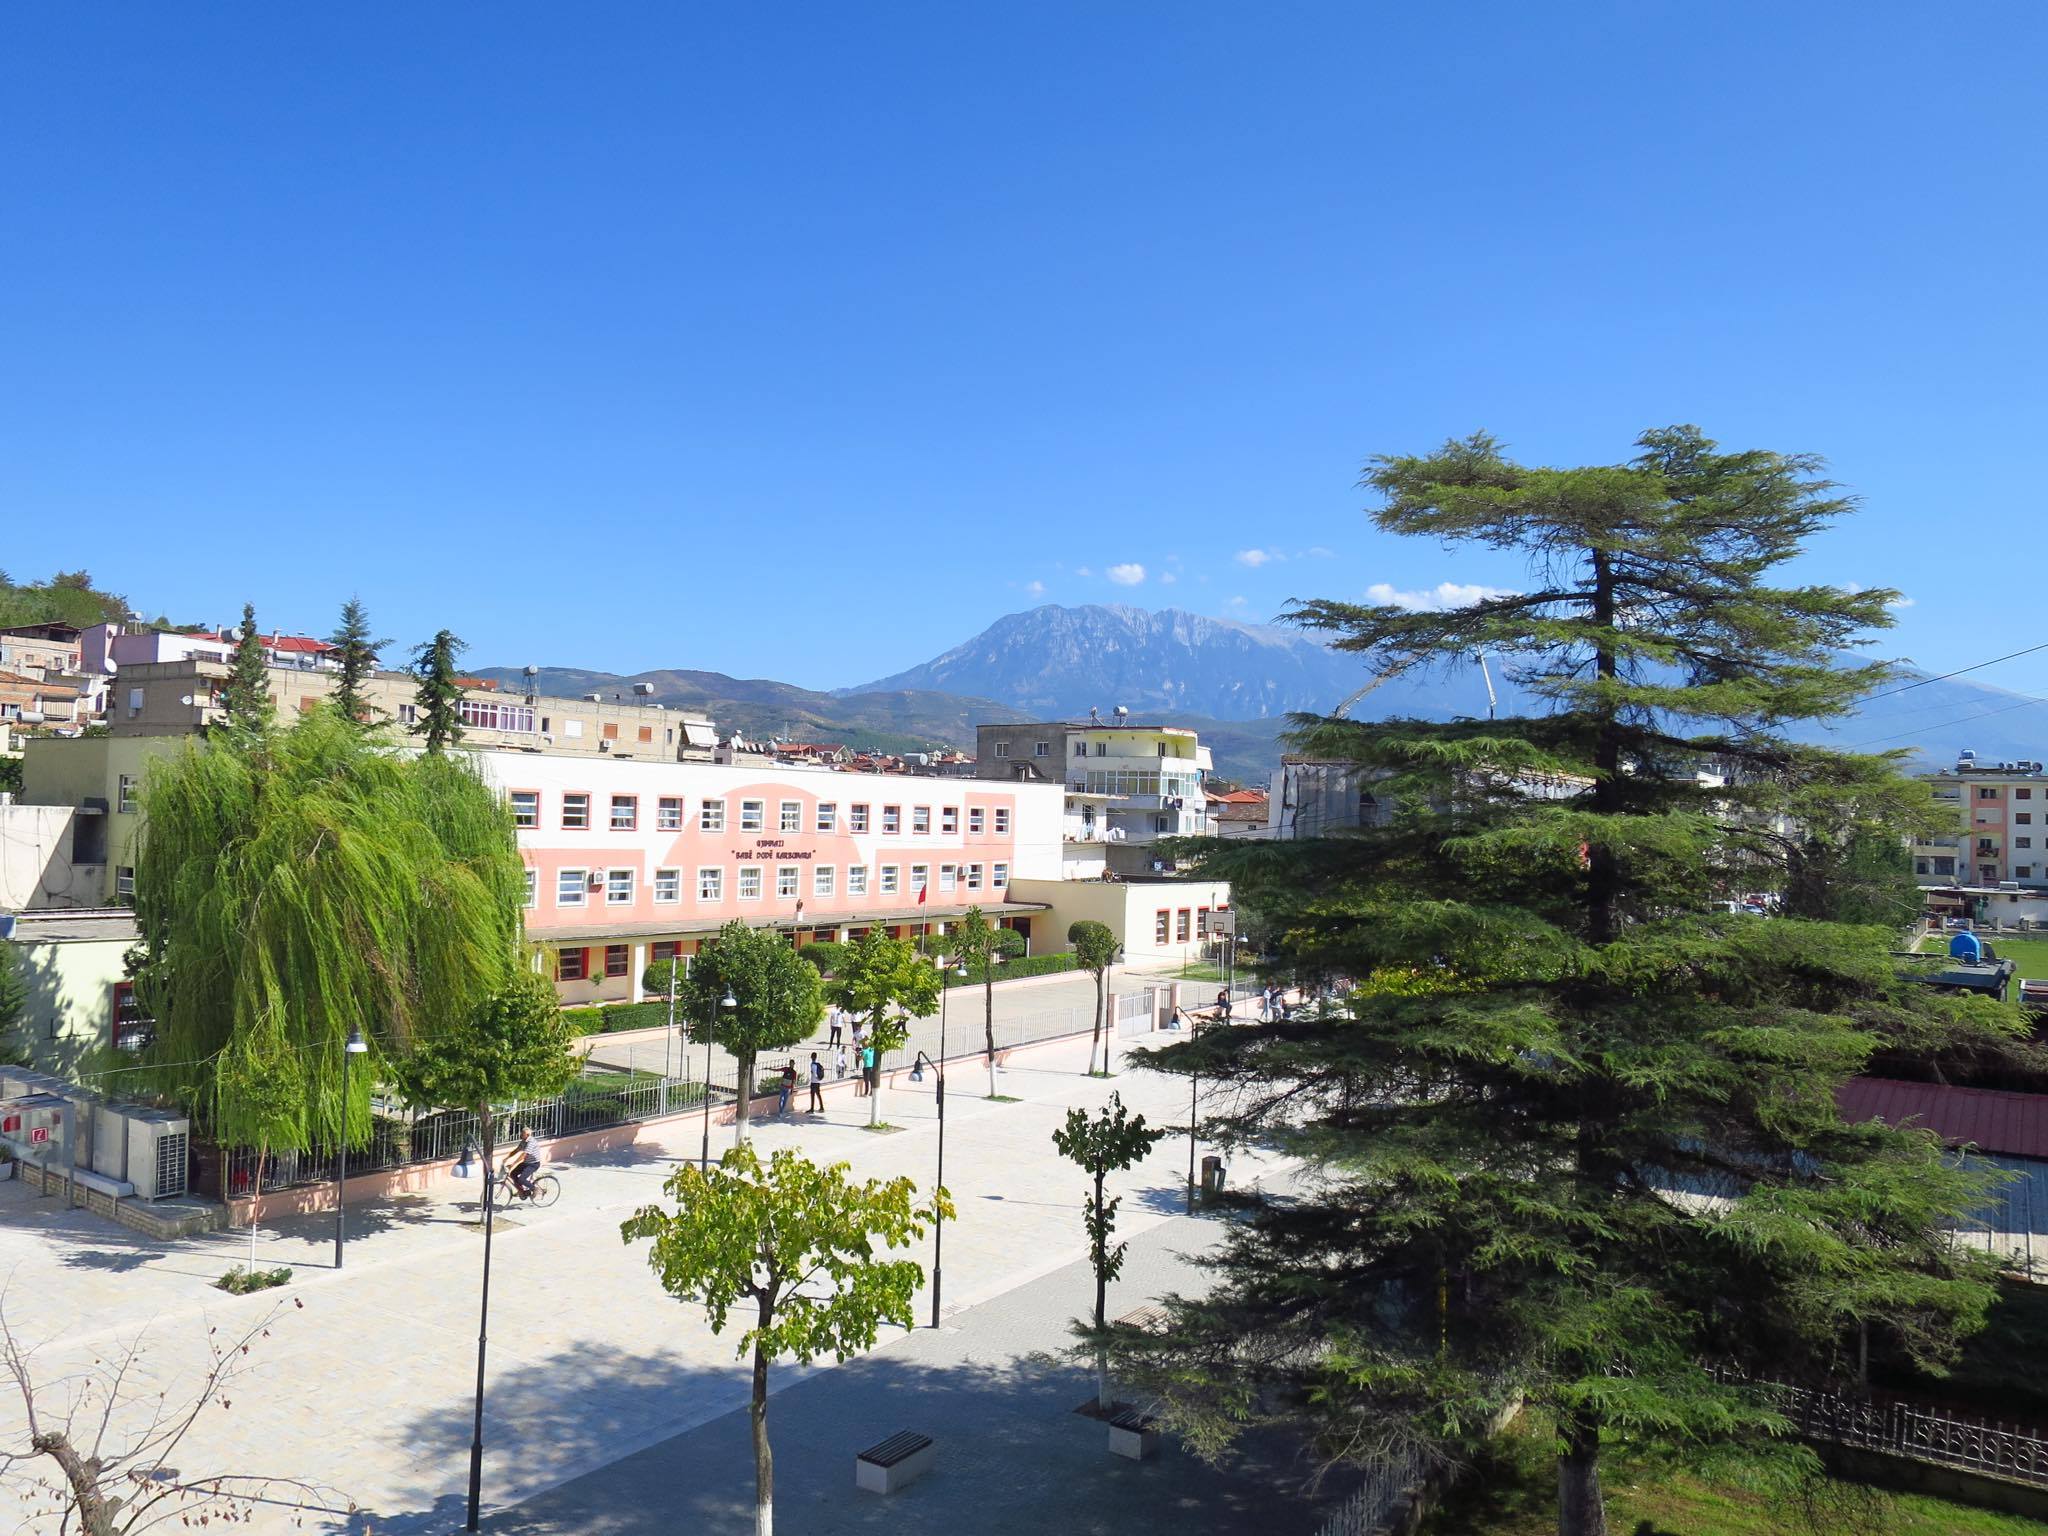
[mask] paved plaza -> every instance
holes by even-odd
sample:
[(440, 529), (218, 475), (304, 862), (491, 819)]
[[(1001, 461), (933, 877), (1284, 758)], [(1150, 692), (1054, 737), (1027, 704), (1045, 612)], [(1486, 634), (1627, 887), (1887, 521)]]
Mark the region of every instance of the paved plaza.
[[(286, 1302), (224, 1410), (209, 1412), (180, 1451), (176, 1466), (188, 1478), (219, 1470), (302, 1478), (337, 1489), (360, 1508), (352, 1517), (337, 1500), (306, 1528), (362, 1533), (453, 1529), (466, 1479), (481, 1250), (474, 1185), (429, 1189), (351, 1208), (345, 1270), (333, 1270), (332, 1215), (295, 1217), (258, 1233), (256, 1262), (295, 1268), (285, 1290), (235, 1299), (210, 1283), (250, 1253), (246, 1231), (212, 1233), (163, 1245), (13, 1184), (0, 1186), (0, 1270), (15, 1334), (40, 1346), (35, 1369), (50, 1381), (143, 1332), (145, 1374), (174, 1398), (200, 1367), (208, 1328), (240, 1329)], [(705, 1512), (749, 1507), (752, 1468), (744, 1454), (714, 1475), (748, 1388), (731, 1339), (711, 1336), (699, 1309), (668, 1298), (646, 1269), (643, 1248), (622, 1243), (617, 1224), (698, 1148), (698, 1123), (689, 1119), (639, 1127), (631, 1145), (559, 1166), (565, 1193), (557, 1208), (501, 1218), (494, 1248), (485, 1491), (503, 1530), (609, 1530), (597, 1518), (628, 1520), (664, 1464), (688, 1464)], [(1065, 1347), (1065, 1320), (1088, 1306), (1081, 1173), (1058, 1158), (1049, 1136), (1070, 1105), (1099, 1106), (1113, 1088), (1156, 1123), (1185, 1123), (1184, 1085), (1135, 1069), (1107, 1082), (1084, 1075), (1086, 1038), (1024, 1051), (1004, 1077), (1014, 1103), (986, 1102), (974, 1070), (956, 1071), (947, 1110), (947, 1180), (960, 1211), (945, 1241), (946, 1328), (890, 1335), (858, 1368), (776, 1368), (782, 1486), (791, 1523), (851, 1503), (852, 1450), (904, 1424), (988, 1423), (1005, 1376), (1032, 1378), (1011, 1397), (1080, 1401), (1071, 1372), (1026, 1365), (1031, 1353)], [(756, 1144), (850, 1163), (859, 1176), (909, 1174), (929, 1186), (937, 1146), (930, 1081), (890, 1092), (885, 1104), (893, 1135), (866, 1131), (867, 1104), (844, 1087), (829, 1094), (827, 1114), (757, 1125)], [(1211, 1238), (1214, 1223), (1180, 1218), (1189, 1143), (1172, 1137), (1113, 1187), (1124, 1195), (1119, 1232), (1136, 1240), (1121, 1299), (1133, 1306), (1183, 1273), (1175, 1256)], [(962, 1436), (912, 1510), (942, 1496), (985, 1453)], [(1071, 1430), (1092, 1466), (1099, 1426), (1055, 1416), (1055, 1439)], [(1241, 1156), (1231, 1173), (1238, 1183), (1284, 1171)], [(253, 1529), (294, 1529), (286, 1510), (264, 1510)], [(520, 1515), (507, 1508), (551, 1490), (559, 1500)], [(18, 1424), (19, 1405), (0, 1400), (0, 1414)], [(904, 1398), (938, 1393), (921, 1412)], [(732, 1133), (714, 1126), (714, 1156)]]

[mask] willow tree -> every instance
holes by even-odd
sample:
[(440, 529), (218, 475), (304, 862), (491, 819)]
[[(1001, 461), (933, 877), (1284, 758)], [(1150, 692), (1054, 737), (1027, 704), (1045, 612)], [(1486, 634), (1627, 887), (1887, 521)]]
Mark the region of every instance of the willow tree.
[(1784, 727), (1841, 715), (1888, 674), (1844, 654), (1888, 617), (1889, 594), (1773, 580), (1809, 537), (1851, 506), (1805, 457), (1719, 450), (1691, 427), (1648, 433), (1631, 463), (1564, 469), (1522, 467), (1484, 436), (1371, 466), (1380, 529), (1521, 558), (1528, 588), (1443, 612), (1313, 600), (1294, 617), (1376, 673), (1445, 671), (1486, 653), (1541, 711), (1500, 721), (1298, 720), (1298, 750), (1359, 769), (1396, 809), (1386, 824), (1291, 843), (1208, 845), (1206, 872), (1230, 877), (1286, 965), (1363, 981), (1324, 1016), (1204, 1033), (1156, 1056), (1220, 1093), (1203, 1122), (1224, 1139), (1269, 1138), (1304, 1157), (1312, 1173), (1282, 1201), (1251, 1195), (1204, 1298), (1175, 1301), (1166, 1333), (1125, 1340), (1126, 1367), (1161, 1389), (1179, 1423), (1210, 1443), (1265, 1415), (1302, 1417), (1332, 1457), (1362, 1457), (1394, 1440), (1469, 1442), (1508, 1400), (1529, 1399), (1555, 1428), (1561, 1532), (1603, 1532), (1602, 1448), (1798, 1458), (1767, 1376), (1819, 1385), (1852, 1379), (1859, 1333), (1936, 1367), (1983, 1317), (1990, 1272), (1943, 1231), (1979, 1191), (1925, 1133), (1842, 1121), (1834, 1091), (1878, 1052), (1964, 1053), (2009, 1043), (2019, 1023), (2002, 1005), (1943, 998), (1897, 976), (1887, 928), (1729, 913), (1726, 888), (1784, 878), (1801, 841), (1786, 824), (1877, 827), (1914, 796), (1893, 763), (1793, 745)]
[[(342, 1106), (343, 1050), (353, 1030), (370, 1046), (372, 1068), (403, 1055), (442, 1021), (468, 1019), (483, 1000), (504, 991), (521, 962), (522, 871), (509, 812), (467, 764), (450, 758), (385, 751), (324, 706), (269, 736), (219, 735), (151, 765), (141, 793), (145, 819), (137, 865), (135, 907), (143, 943), (135, 980), (139, 1003), (157, 1023), (148, 1061), (162, 1087), (188, 1103), (204, 1130), (233, 1142), (260, 1131), (274, 1147), (334, 1146), (344, 1130), (355, 1140), (368, 1128), (368, 1094), (377, 1071), (354, 1071), (352, 1102)], [(262, 1094), (242, 1090), (260, 1079)]]

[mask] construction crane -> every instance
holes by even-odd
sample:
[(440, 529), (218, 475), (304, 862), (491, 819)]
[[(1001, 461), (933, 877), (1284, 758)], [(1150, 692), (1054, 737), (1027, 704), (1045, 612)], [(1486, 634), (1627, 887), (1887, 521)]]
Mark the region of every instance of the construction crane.
[[(1380, 686), (1405, 672), (1422, 658), (1412, 658), (1394, 665), (1374, 676), (1344, 699), (1331, 714), (1334, 719), (1345, 719), (1353, 706)], [(1497, 696), (1484, 653), (1475, 652), (1474, 657), (1480, 668), (1488, 699), (1488, 720), (1495, 721), (1497, 713)]]

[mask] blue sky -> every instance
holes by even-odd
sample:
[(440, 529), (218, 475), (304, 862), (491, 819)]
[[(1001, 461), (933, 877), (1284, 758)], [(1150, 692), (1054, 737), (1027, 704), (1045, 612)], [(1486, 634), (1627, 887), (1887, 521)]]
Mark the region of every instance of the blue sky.
[[(402, 642), (452, 624), (479, 665), (694, 666), (832, 687), (906, 667), (1032, 602), (1124, 601), (1267, 619), (1293, 597), (1515, 582), (1513, 567), (1374, 533), (1355, 485), (1361, 461), (1485, 427), (1530, 461), (1615, 461), (1642, 427), (1692, 420), (1728, 444), (1823, 452), (1867, 508), (1814, 552), (1808, 574), (1908, 592), (1889, 650), (1946, 668), (2012, 649), (2030, 635), (2044, 536), (2036, 464), (2043, 420), (2043, 12), (2019, 5), (1219, 5), (1140, 5), (12, 7), (0, 26), (0, 564), (19, 577), (82, 564), (153, 611), (220, 620), (254, 597), (267, 621), (323, 632), (352, 590)], [(2048, 688), (2038, 656), (1980, 675), (2010, 688)]]

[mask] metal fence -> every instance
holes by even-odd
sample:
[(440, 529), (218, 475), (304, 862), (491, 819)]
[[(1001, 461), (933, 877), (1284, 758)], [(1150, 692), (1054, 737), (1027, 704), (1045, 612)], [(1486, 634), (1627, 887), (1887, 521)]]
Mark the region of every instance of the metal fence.
[[(704, 1082), (686, 1077), (649, 1078), (639, 1074), (616, 1073), (581, 1076), (560, 1096), (501, 1107), (494, 1118), (495, 1142), (502, 1152), (521, 1125), (531, 1125), (540, 1137), (550, 1140), (587, 1131), (658, 1118), (702, 1105)], [(352, 1176), (454, 1158), (479, 1139), (479, 1123), (474, 1113), (439, 1111), (415, 1115), (377, 1114), (368, 1143), (347, 1149), (347, 1170)], [(338, 1156), (332, 1148), (270, 1153), (262, 1159), (262, 1187), (265, 1191), (332, 1182), (338, 1175)], [(253, 1193), (259, 1155), (256, 1148), (226, 1148), (221, 1156), (222, 1197), (235, 1197)], [(730, 1102), (733, 1091), (713, 1082), (713, 1103)]]
[(1882, 1395), (1864, 1398), (1790, 1385), (1771, 1388), (1802, 1437), (1852, 1446), (1913, 1460), (1951, 1466), (2019, 1482), (2048, 1486), (2048, 1439), (2034, 1428), (1977, 1419)]
[(1404, 1455), (1377, 1459), (1367, 1470), (1364, 1482), (1324, 1521), (1316, 1536), (1378, 1536), (1387, 1526), (1398, 1502), (1422, 1482), (1428, 1465), (1419, 1451), (1409, 1451)]

